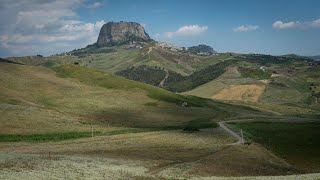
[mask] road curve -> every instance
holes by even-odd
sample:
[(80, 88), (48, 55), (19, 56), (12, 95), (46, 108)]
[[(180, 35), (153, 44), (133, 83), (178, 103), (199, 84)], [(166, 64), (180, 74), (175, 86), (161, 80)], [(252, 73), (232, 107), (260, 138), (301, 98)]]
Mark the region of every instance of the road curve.
[(240, 135), (236, 132), (229, 128), (225, 125), (226, 122), (230, 122), (228, 121), (220, 121), (219, 123), (218, 121), (219, 126), (227, 132), (237, 139), (237, 141), (233, 143), (229, 144), (230, 145), (240, 145), (245, 143), (246, 142), (244, 138), (242, 139)]

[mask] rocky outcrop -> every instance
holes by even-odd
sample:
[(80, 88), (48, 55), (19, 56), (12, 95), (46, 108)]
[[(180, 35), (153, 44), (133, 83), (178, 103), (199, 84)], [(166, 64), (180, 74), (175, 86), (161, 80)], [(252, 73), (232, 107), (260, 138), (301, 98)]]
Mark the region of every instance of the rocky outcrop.
[(133, 22), (124, 22), (120, 21), (122, 22), (109, 22), (103, 25), (100, 31), (98, 39), (96, 43), (94, 44), (97, 46), (110, 46), (120, 44), (129, 43), (134, 41), (135, 42), (148, 42), (153, 41), (145, 31), (143, 27), (139, 23)]
[(203, 55), (211, 55), (217, 53), (212, 47), (205, 45), (201, 44), (203, 45), (193, 46), (188, 48), (188, 51), (196, 54)]

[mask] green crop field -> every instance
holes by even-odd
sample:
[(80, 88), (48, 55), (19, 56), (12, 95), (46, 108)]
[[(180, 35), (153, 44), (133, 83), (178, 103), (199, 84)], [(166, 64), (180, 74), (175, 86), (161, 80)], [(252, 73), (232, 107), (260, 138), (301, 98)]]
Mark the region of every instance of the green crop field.
[(320, 123), (295, 123), (273, 122), (254, 122), (250, 123), (231, 123), (237, 129), (243, 129), (245, 137), (255, 142), (257, 142), (263, 145), (268, 149), (275, 152), (278, 155), (283, 158), (288, 162), (294, 165), (305, 172), (318, 172), (320, 169)]

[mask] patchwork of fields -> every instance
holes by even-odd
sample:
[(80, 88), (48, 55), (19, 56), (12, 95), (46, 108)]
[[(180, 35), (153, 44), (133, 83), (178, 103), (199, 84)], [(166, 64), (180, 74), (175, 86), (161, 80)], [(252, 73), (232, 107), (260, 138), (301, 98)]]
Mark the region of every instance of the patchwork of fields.
[[(248, 73), (244, 77), (237, 69), (237, 67), (229, 67), (225, 73), (218, 78), (194, 89), (183, 93), (185, 94), (225, 101), (238, 104), (246, 105), (251, 107), (255, 107), (285, 114), (319, 114), (320, 105), (316, 97), (312, 96), (311, 88), (315, 92), (317, 91), (317, 87), (315, 81), (318, 82), (317, 76), (311, 84), (314, 86), (307, 87), (309, 83), (304, 80), (303, 78), (291, 77), (281, 74), (270, 76), (270, 79), (254, 79), (256, 76), (248, 77)], [(302, 76), (303, 72), (298, 72), (300, 77)], [(280, 72), (276, 67), (276, 69)]]
[[(203, 56), (167, 50), (150, 44), (140, 49), (128, 48), (124, 46), (106, 47), (95, 49), (86, 48), (72, 54), (46, 57), (16, 58), (11, 59), (18, 63), (25, 62), (34, 66), (4, 63), (0, 63), (0, 178), (7, 179), (27, 179), (64, 178), (84, 179), (94, 177), (104, 179), (225, 179), (234, 175), (234, 179), (283, 179), (300, 178), (311, 179), (320, 178), (320, 174), (296, 175), (303, 173), (318, 173), (320, 169), (319, 114), (320, 106), (316, 97), (319, 90), (319, 76), (316, 67), (309, 67), (308, 63), (298, 61), (290, 64), (286, 57), (275, 58), (273, 64), (260, 65), (266, 62), (264, 55), (259, 63), (250, 59), (260, 56), (248, 55), (246, 61), (240, 60), (247, 56), (227, 53), (215, 56)], [(188, 76), (193, 82), (197, 82), (199, 76), (190, 75), (211, 66), (231, 60), (214, 80), (183, 93), (175, 93), (153, 86), (119, 77), (114, 74), (131, 66), (138, 67), (142, 65), (165, 69), (180, 74), (169, 78), (174, 80)], [(236, 140), (217, 125), (217, 121), (240, 121), (229, 124), (236, 130), (242, 129), (246, 138), (251, 144), (236, 146), (231, 144)], [(290, 68), (284, 68), (283, 63)], [(206, 76), (206, 70), (201, 73)]]

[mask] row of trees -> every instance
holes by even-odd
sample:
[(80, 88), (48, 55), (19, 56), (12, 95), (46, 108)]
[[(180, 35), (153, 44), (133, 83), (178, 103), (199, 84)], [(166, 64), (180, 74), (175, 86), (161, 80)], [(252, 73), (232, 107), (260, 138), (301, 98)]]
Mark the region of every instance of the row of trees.
[(229, 60), (231, 61), (221, 62), (203, 69), (195, 72), (189, 76), (183, 76), (177, 73), (169, 71), (169, 76), (164, 85), (165, 88), (171, 91), (178, 92), (182, 92), (187, 91), (193, 89), (210, 81), (213, 80), (223, 74), (226, 70), (226, 68), (234, 62), (234, 61)]
[[(206, 83), (216, 78), (225, 72), (226, 68), (235, 61), (227, 61), (225, 62), (221, 62), (198, 71), (194, 73), (189, 76), (183, 76), (180, 74), (173, 71), (168, 71), (169, 75), (165, 81), (163, 87), (168, 90), (175, 92), (180, 92), (187, 91)], [(130, 67), (125, 70), (120, 71), (115, 74), (134, 80), (157, 86), (159, 85), (161, 81), (165, 78), (166, 74), (165, 69), (157, 67), (151, 67), (143, 65), (138, 67)]]
[(146, 66), (147, 65), (141, 65), (143, 66), (135, 67), (128, 67), (127, 69), (117, 72), (116, 74), (127, 78), (133, 80), (142, 82), (156, 86), (158, 86), (161, 81), (165, 78), (166, 74), (165, 70), (163, 68)]

